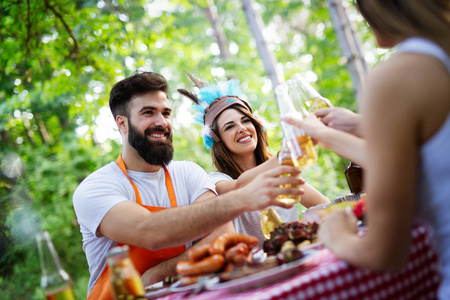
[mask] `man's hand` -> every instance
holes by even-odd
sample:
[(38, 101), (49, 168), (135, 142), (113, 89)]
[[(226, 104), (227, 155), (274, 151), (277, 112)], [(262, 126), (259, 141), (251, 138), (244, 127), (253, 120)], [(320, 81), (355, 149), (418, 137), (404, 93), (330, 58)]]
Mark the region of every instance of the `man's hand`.
[[(243, 200), (248, 210), (260, 210), (273, 205), (279, 206), (285, 208), (291, 208), (292, 206), (276, 200), (277, 196), (289, 194), (290, 195), (302, 195), (304, 191), (303, 188), (295, 187), (296, 186), (304, 184), (305, 182), (299, 175), (301, 171), (297, 168), (289, 166), (278, 166), (273, 169), (260, 174), (254, 178), (251, 182), (241, 189), (238, 190), (243, 194)], [(282, 188), (281, 185), (292, 185), (293, 187), (289, 187)], [(285, 174), (289, 174), (292, 176), (281, 176)]]

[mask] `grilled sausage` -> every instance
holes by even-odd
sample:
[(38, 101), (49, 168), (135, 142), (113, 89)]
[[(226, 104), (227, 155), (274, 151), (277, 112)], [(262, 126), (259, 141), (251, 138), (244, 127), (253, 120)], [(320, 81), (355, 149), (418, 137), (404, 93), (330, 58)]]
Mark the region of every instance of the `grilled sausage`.
[(199, 281), (197, 280), (201, 277), (198, 275), (195, 275), (191, 276), (182, 276), (180, 279), (181, 284), (184, 286), (193, 285), (191, 284), (195, 284)]
[(210, 255), (217, 254), (224, 254), (227, 248), (228, 248), (242, 242), (246, 243), (251, 249), (257, 245), (258, 245), (258, 239), (255, 237), (245, 235), (241, 234), (223, 234), (217, 238), (210, 244), (209, 251)]
[(195, 246), (193, 247), (188, 250), (188, 255), (191, 261), (198, 261), (204, 258), (209, 255), (209, 244), (205, 244), (207, 245)]
[(233, 257), (239, 254), (246, 254), (249, 252), (249, 248), (247, 244), (243, 243), (238, 243), (238, 244), (226, 250), (225, 254), (225, 258), (227, 262), (233, 261)]
[(186, 261), (179, 261), (176, 266), (177, 273), (184, 276), (189, 275), (197, 275), (213, 273), (218, 271), (225, 265), (225, 260), (224, 256), (219, 254), (213, 255), (196, 262)]

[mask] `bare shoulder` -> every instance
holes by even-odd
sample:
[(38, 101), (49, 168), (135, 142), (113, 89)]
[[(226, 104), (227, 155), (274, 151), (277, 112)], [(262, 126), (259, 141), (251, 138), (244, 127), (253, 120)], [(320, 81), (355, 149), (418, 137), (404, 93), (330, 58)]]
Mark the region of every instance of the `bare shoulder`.
[(370, 73), (367, 79), (364, 95), (365, 102), (364, 107), (379, 116), (387, 117), (391, 114), (395, 114), (414, 128), (422, 127), (418, 138), (423, 141), (430, 137), (440, 126), (447, 116), (450, 108), (450, 77), (447, 70), (440, 61), (433, 57), (426, 55), (410, 53), (403, 53), (393, 57), (379, 66)]
[(421, 99), (423, 95), (428, 96), (448, 92), (450, 88), (449, 82), (450, 78), (448, 72), (442, 63), (435, 58), (427, 55), (411, 53), (402, 53), (393, 57), (376, 68), (368, 77), (368, 88), (374, 88), (379, 91), (385, 91), (399, 93), (408, 97), (410, 102), (413, 99)]

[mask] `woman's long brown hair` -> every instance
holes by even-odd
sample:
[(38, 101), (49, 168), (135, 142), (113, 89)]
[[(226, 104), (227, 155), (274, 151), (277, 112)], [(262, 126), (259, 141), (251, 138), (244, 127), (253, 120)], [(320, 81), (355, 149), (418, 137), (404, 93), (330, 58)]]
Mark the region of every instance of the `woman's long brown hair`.
[[(214, 143), (211, 149), (211, 154), (213, 162), (218, 171), (226, 174), (235, 179), (236, 179), (244, 172), (232, 157), (231, 152), (222, 141), (214, 142)], [(227, 109), (234, 109), (249, 117), (256, 130), (258, 141), (255, 151), (256, 163), (258, 165), (268, 160), (272, 155), (270, 152), (268, 145), (268, 137), (261, 122), (253, 116), (250, 112), (239, 105), (233, 105)], [(212, 130), (220, 137), (217, 127), (217, 117), (213, 124)]]

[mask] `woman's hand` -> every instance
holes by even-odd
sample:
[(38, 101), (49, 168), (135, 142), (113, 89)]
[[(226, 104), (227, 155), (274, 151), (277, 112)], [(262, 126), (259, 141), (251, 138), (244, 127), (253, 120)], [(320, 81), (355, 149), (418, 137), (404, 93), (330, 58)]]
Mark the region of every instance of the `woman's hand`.
[(320, 240), (324, 243), (327, 248), (334, 252), (338, 252), (337, 245), (345, 245), (345, 239), (350, 236), (355, 236), (357, 232), (357, 219), (351, 210), (346, 209), (336, 211), (327, 216), (326, 220), (320, 225), (318, 232), (318, 236)]
[(297, 118), (290, 116), (282, 116), (282, 120), (287, 123), (300, 128), (304, 131), (306, 135), (309, 135), (313, 139), (314, 143), (323, 146), (323, 142), (326, 142), (324, 136), (327, 131), (332, 130), (319, 120), (314, 114), (303, 119)]
[(349, 110), (345, 108), (339, 107), (334, 107), (332, 108), (325, 108), (319, 109), (314, 112), (314, 115), (318, 117), (324, 124), (332, 128), (349, 133), (358, 137), (362, 137), (361, 128), (361, 121), (362, 116)]

